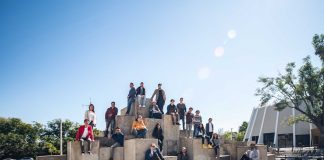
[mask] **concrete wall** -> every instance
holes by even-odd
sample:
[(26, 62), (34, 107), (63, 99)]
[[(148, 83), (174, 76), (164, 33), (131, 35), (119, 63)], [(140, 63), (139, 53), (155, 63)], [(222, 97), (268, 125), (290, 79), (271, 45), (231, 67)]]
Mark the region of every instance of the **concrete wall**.
[[(92, 147), (91, 151), (92, 155), (87, 154), (83, 155), (81, 155), (80, 141), (75, 141), (73, 142), (68, 142), (67, 147), (67, 160), (98, 160), (99, 158), (99, 141), (96, 141), (92, 142)], [(88, 149), (86, 148), (85, 152), (87, 153)], [(87, 143), (86, 141), (85, 143)]]
[(36, 160), (67, 160), (67, 156), (65, 155), (49, 155), (47, 156), (38, 156), (37, 155)]
[(145, 156), (145, 152), (149, 149), (151, 144), (154, 143), (157, 145), (158, 143), (157, 139), (129, 139), (131, 140), (126, 140), (124, 146), (124, 160), (144, 160)]

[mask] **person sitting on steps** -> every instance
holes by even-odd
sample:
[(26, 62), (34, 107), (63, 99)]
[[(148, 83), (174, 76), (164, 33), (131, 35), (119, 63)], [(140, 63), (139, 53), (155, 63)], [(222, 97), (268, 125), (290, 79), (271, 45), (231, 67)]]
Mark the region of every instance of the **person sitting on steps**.
[(178, 155), (177, 160), (189, 160), (189, 158), (186, 147), (182, 147), (182, 149), (180, 153)]
[(151, 106), (150, 109), (150, 116), (148, 117), (152, 118), (157, 119), (162, 119), (162, 112), (160, 111), (158, 106), (157, 106), (155, 101), (153, 101)]
[(113, 160), (113, 158), (111, 158), (115, 156), (113, 156), (114, 152), (114, 148), (119, 147), (123, 147), (124, 145), (124, 134), (122, 133), (120, 128), (118, 127), (116, 127), (115, 131), (111, 138), (113, 139), (114, 143), (111, 147), (112, 148), (112, 152), (111, 152), (112, 154), (110, 159), (108, 160)]
[(85, 148), (84, 144), (84, 141), (87, 141), (88, 143), (87, 147), (88, 149), (88, 153), (91, 154), (91, 142), (94, 141), (94, 137), (92, 128), (88, 123), (88, 119), (85, 119), (84, 121), (84, 125), (82, 125), (80, 126), (76, 135), (76, 141), (80, 141), (80, 146), (82, 155), (84, 155), (85, 151), (84, 146)]
[(145, 107), (145, 92), (144, 83), (142, 82), (141, 81), (140, 85), (136, 90), (136, 95), (138, 99), (139, 107)]
[(127, 108), (126, 115), (129, 115), (129, 113), (131, 109), (132, 104), (135, 102), (136, 91), (134, 87), (134, 84), (131, 82), (129, 86), (130, 86), (130, 90), (128, 95), (127, 98), (128, 102), (127, 100)]
[(244, 153), (240, 160), (259, 160), (260, 158), (260, 154), (258, 149), (257, 149), (255, 144), (253, 143), (251, 144), (250, 145), (250, 150), (248, 150), (248, 151)]
[(160, 151), (162, 152), (163, 148), (163, 142), (164, 138), (163, 131), (161, 127), (160, 123), (157, 123), (155, 126), (154, 130), (153, 128), (152, 136), (157, 139), (158, 139), (158, 143)]
[(139, 115), (133, 123), (132, 126), (132, 131), (136, 138), (145, 138), (147, 131), (146, 125), (145, 124), (141, 115)]
[(205, 129), (203, 124), (201, 123), (197, 128), (196, 132), (198, 133), (196, 134), (195, 138), (201, 138), (202, 140), (202, 147), (204, 148), (208, 148), (207, 145), (204, 144), (205, 138)]
[(214, 149), (216, 156), (217, 159), (219, 156), (220, 142), (219, 138), (217, 133), (213, 133), (212, 140), (211, 138), (212, 146)]
[(146, 151), (145, 156), (145, 160), (164, 160), (164, 159), (158, 147), (157, 148), (155, 143), (152, 143), (149, 149)]
[(170, 115), (171, 115), (172, 119), (173, 126), (174, 125), (180, 125), (178, 121), (179, 121), (179, 114), (178, 114), (176, 105), (173, 103), (175, 102), (174, 99), (171, 99), (170, 103), (167, 107), (167, 114)]

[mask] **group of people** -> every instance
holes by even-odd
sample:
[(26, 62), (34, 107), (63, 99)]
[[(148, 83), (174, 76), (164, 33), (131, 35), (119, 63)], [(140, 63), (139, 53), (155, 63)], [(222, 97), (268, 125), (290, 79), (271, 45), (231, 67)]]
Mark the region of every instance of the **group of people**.
[[(208, 119), (208, 123), (204, 125), (202, 122), (202, 117), (199, 110), (196, 110), (193, 114), (193, 108), (189, 107), (188, 112), (183, 98), (180, 98), (179, 103), (175, 105), (175, 100), (171, 98), (170, 103), (167, 107), (166, 115), (171, 115), (173, 125), (180, 125), (178, 120), (181, 120), (183, 130), (188, 138), (201, 138), (202, 142), (202, 147), (205, 148), (214, 149), (216, 155), (219, 155), (220, 141), (217, 133), (214, 133), (214, 125), (211, 118)], [(76, 136), (76, 140), (80, 141), (82, 155), (84, 153), (84, 142), (87, 141), (88, 153), (91, 154), (91, 141), (94, 141), (93, 127), (96, 127), (96, 115), (94, 106), (91, 102), (84, 116), (84, 125), (80, 126)], [(106, 125), (105, 136), (114, 140), (114, 144), (110, 146), (113, 148), (118, 147), (123, 147), (124, 143), (124, 135), (120, 127), (116, 127), (116, 117), (118, 113), (118, 109), (116, 106), (115, 102), (111, 102), (111, 106), (106, 110), (105, 117)], [(151, 97), (151, 103), (149, 111), (149, 117), (154, 118), (161, 119), (164, 113), (163, 109), (166, 99), (166, 95), (161, 83), (159, 83), (157, 88)], [(156, 159), (156, 157), (163, 159), (162, 153), (164, 136), (161, 124), (157, 123), (154, 128), (151, 136), (158, 139), (158, 147), (153, 143), (150, 148), (146, 153), (145, 156), (147, 160), (152, 159)], [(146, 92), (143, 81), (141, 82), (139, 87), (135, 90), (134, 84), (130, 82), (130, 90), (127, 99), (127, 108), (126, 115), (129, 115), (132, 105), (137, 99), (139, 107), (145, 107)], [(138, 115), (132, 125), (132, 134), (137, 138), (145, 138), (148, 130), (142, 116)], [(179, 154), (178, 159), (180, 160), (184, 160), (188, 159), (188, 154), (186, 149), (184, 146)]]

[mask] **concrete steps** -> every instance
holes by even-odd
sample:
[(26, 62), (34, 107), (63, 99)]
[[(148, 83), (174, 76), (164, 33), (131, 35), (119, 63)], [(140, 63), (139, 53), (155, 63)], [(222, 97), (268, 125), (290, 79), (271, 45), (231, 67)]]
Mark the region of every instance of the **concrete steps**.
[(144, 160), (145, 158), (145, 152), (149, 149), (151, 144), (154, 143), (157, 145), (158, 143), (157, 139), (129, 139), (131, 140), (126, 140), (124, 144), (124, 160)]
[(100, 149), (99, 156), (99, 160), (110, 160), (110, 158), (113, 158), (113, 160), (124, 160), (124, 147), (117, 147), (112, 149), (111, 147), (101, 147)]

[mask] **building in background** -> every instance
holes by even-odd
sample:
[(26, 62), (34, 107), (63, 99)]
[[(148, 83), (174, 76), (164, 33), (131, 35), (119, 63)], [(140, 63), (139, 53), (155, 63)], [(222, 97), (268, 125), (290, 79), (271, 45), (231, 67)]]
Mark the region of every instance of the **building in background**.
[(298, 147), (315, 146), (318, 144), (319, 136), (318, 130), (313, 124), (305, 122), (299, 122), (288, 126), (288, 119), (293, 116), (296, 116), (301, 114), (300, 112), (294, 109), (287, 107), (281, 111), (276, 111), (274, 106), (266, 106), (264, 107), (258, 107), (253, 109), (249, 122), (249, 124), (246, 132), (244, 138), (245, 141), (254, 141), (258, 144), (263, 144), (275, 147), (283, 148), (290, 147)]

